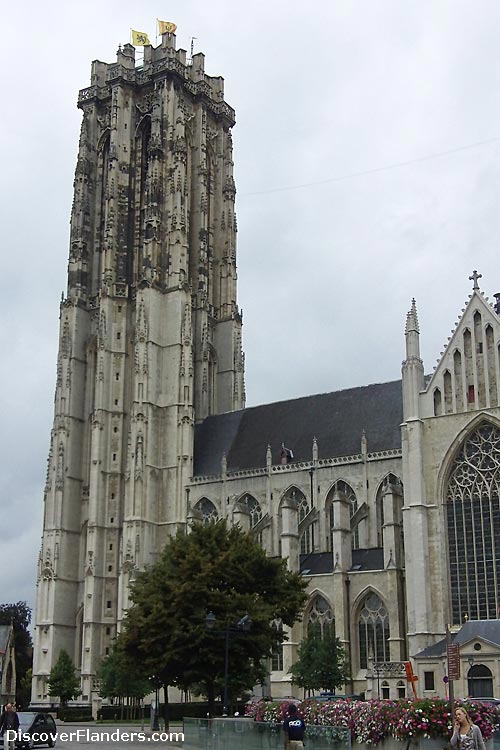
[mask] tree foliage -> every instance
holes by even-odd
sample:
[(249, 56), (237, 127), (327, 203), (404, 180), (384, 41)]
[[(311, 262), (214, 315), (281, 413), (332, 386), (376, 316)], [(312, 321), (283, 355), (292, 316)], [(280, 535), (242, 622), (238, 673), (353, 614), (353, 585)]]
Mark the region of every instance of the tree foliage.
[[(169, 541), (158, 562), (139, 575), (131, 588), (132, 607), (128, 611), (120, 641), (131, 656), (139, 659), (147, 674), (165, 685), (175, 685), (185, 690), (202, 685), (212, 704), (215, 692), (222, 690), (225, 656), (225, 633), (247, 613), (253, 622), (249, 634), (230, 629), (229, 668), (231, 692), (250, 687), (264, 679), (264, 660), (282, 637), (272, 624), (277, 619), (290, 626), (297, 620), (306, 598), (304, 591), (306, 584), (299, 574), (287, 571), (285, 560), (269, 558), (254, 538), (237, 527), (228, 528), (225, 520), (205, 524), (196, 523), (189, 534), (179, 533)], [(206, 629), (206, 615), (211, 611), (217, 616), (213, 632)]]
[(308, 691), (323, 689), (329, 692), (334, 692), (349, 679), (349, 671), (344, 648), (332, 630), (327, 629), (322, 637), (315, 629), (304, 638), (299, 647), (297, 660), (291, 669), (294, 683)]
[(51, 669), (48, 682), (49, 694), (52, 697), (59, 697), (60, 701), (63, 706), (69, 701), (77, 697), (81, 692), (79, 688), (80, 682), (79, 678), (75, 674), (75, 667), (68, 653), (62, 649), (55, 665)]
[(32, 666), (32, 651), (33, 647), (31, 635), (29, 629), (32, 613), (31, 609), (24, 600), (16, 603), (0, 604), (0, 625), (13, 623), (14, 633), (15, 656), (17, 685), (18, 687), (16, 699), (20, 705), (28, 705), (30, 698), (30, 689), (26, 690), (26, 685), (25, 676)]
[(124, 650), (115, 645), (109, 656), (103, 660), (98, 671), (98, 676), (101, 681), (100, 696), (107, 698), (135, 698), (142, 699), (152, 691), (152, 685), (148, 678), (144, 676)]

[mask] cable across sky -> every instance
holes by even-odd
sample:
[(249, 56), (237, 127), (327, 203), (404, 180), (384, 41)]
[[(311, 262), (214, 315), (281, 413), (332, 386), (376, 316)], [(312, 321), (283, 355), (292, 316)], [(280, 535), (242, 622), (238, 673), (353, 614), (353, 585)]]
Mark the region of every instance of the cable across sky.
[(391, 170), (443, 157), (464, 151), (500, 142), (500, 136), (490, 139), (484, 140), (458, 147), (448, 150), (387, 165), (350, 173), (316, 181), (294, 185), (284, 186), (257, 191), (242, 193), (241, 197), (247, 197), (280, 192), (290, 191), (310, 187), (318, 186)]

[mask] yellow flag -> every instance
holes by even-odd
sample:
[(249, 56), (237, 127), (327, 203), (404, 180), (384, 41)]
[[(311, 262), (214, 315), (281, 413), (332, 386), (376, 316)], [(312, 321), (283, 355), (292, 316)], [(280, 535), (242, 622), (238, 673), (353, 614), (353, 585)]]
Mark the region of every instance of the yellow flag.
[(177, 28), (176, 24), (170, 22), (164, 21), (157, 19), (159, 32), (160, 34), (169, 33), (174, 34)]
[(131, 30), (132, 36), (132, 44), (135, 46), (147, 46), (152, 45), (146, 33), (134, 30)]

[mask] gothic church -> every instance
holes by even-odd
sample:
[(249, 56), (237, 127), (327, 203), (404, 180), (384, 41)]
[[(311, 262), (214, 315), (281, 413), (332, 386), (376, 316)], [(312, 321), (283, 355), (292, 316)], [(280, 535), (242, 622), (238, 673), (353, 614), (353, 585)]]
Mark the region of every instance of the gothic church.
[(136, 571), (153, 562), (169, 536), (197, 519), (226, 518), (252, 532), (270, 555), (281, 555), (309, 581), (309, 601), (304, 616), (270, 660), (270, 690), (275, 697), (293, 694), (288, 671), (306, 628), (334, 627), (349, 653), (353, 677), (345, 691), (394, 698), (406, 694), (403, 661), (412, 657), (424, 694), (442, 692), (442, 654), (437, 652), (447, 624), (472, 629), (468, 643), (479, 643), (494, 690), (500, 690), (500, 637), (494, 642), (500, 603), (500, 496), (500, 306), (488, 303), (474, 271), (471, 295), (435, 371), (426, 378), (419, 348), (419, 326), (415, 301), (407, 314), (402, 379), (245, 409), (242, 321), (236, 294), (236, 223), (231, 132), (236, 116), (224, 99), (223, 79), (205, 74), (203, 53), (189, 58), (175, 47), (175, 35), (165, 33), (159, 47), (145, 46), (143, 64), (136, 65), (134, 46), (118, 49), (116, 63), (93, 62), (90, 86), (79, 92), (78, 105), (83, 114), (74, 184), (67, 295), (61, 302), (55, 409), (44, 498), (44, 526), (38, 569), (32, 704), (50, 704), (46, 679), (62, 647), (70, 653), (81, 675), (83, 703), (92, 700), (97, 666), (109, 650), (128, 607), (128, 585)]

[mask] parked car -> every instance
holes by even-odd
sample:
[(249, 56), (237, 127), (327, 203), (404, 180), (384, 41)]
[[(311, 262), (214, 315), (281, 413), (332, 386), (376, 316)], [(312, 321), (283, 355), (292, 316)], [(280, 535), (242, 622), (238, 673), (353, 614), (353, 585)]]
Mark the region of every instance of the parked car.
[(360, 696), (356, 694), (349, 695), (343, 694), (338, 694), (327, 692), (323, 692), (318, 695), (311, 697), (311, 700), (322, 701), (348, 700), (361, 700)]
[[(32, 748), (44, 745), (50, 747), (54, 747), (57, 733), (57, 728), (54, 720), (51, 715), (42, 713), (26, 712), (18, 712), (19, 724), (19, 735), (20, 739), (16, 741), (16, 747), (21, 748)], [(0, 748), (4, 748), (4, 737), (0, 737)]]

